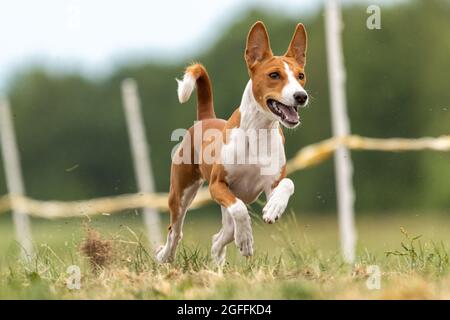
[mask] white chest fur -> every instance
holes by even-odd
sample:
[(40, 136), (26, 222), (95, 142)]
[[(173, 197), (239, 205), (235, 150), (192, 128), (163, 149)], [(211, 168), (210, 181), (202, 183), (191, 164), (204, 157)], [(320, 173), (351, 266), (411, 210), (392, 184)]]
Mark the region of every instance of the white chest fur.
[(279, 129), (278, 121), (265, 114), (262, 108), (258, 105), (253, 96), (250, 80), (245, 90), (240, 107), (241, 119), (239, 127), (232, 129), (229, 135), (228, 143), (222, 147), (221, 154), (221, 159), (227, 174), (226, 180), (231, 191), (239, 198), (246, 203), (250, 203), (256, 200), (263, 191), (270, 194), (271, 188), (275, 181), (279, 179), (282, 168), (286, 161), (283, 142)]

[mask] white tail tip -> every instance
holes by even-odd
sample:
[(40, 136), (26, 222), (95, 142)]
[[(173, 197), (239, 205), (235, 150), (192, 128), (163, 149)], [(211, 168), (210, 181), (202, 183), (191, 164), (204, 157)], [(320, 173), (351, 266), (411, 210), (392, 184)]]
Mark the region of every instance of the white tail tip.
[(196, 81), (196, 80), (190, 72), (184, 74), (183, 80), (180, 80), (176, 79), (178, 83), (178, 90), (177, 88), (179, 102), (181, 103), (185, 103), (190, 97), (195, 87)]

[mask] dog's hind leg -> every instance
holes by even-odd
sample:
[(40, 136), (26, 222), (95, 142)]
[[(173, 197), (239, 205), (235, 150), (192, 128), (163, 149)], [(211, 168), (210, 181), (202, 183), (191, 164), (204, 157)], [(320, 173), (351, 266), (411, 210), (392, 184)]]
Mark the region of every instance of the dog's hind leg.
[(226, 208), (222, 206), (221, 208), (222, 214), (222, 228), (218, 233), (213, 236), (212, 240), (212, 244), (211, 253), (212, 257), (218, 265), (222, 265), (225, 261), (226, 253), (226, 245), (227, 245), (234, 240), (234, 223), (233, 219)]
[[(170, 224), (166, 244), (158, 249), (156, 253), (156, 260), (161, 263), (172, 262), (175, 256), (177, 246), (183, 235), (182, 230), (185, 217), (188, 208), (202, 184), (203, 180), (199, 178), (200, 177), (192, 172), (191, 179), (182, 179), (178, 176), (174, 179), (172, 179), (169, 196)], [(190, 173), (189, 170), (184, 170), (183, 174)], [(180, 180), (189, 181), (189, 185), (187, 182), (184, 183)]]

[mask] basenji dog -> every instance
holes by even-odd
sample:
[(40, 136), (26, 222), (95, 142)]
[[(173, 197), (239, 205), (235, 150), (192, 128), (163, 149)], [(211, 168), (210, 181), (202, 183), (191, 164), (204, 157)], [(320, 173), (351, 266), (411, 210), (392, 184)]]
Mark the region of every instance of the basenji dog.
[[(297, 127), (300, 122), (298, 110), (308, 104), (308, 95), (304, 88), (306, 79), (304, 71), (307, 46), (307, 35), (303, 24), (298, 24), (286, 53), (282, 56), (273, 56), (267, 31), (263, 23), (258, 21), (251, 28), (246, 41), (245, 59), (250, 77), (243, 94), (240, 105), (227, 121), (216, 118), (213, 105), (212, 90), (210, 80), (205, 68), (199, 63), (187, 67), (183, 79), (178, 81), (178, 96), (181, 103), (186, 102), (196, 86), (197, 92), (197, 122), (189, 129), (173, 155), (170, 182), (170, 190), (168, 203), (170, 210), (170, 224), (166, 244), (157, 250), (156, 257), (160, 263), (173, 261), (178, 243), (182, 237), (182, 229), (186, 212), (199, 189), (205, 181), (209, 182), (209, 190), (212, 198), (221, 206), (222, 218), (222, 229), (212, 237), (211, 255), (218, 264), (225, 262), (226, 246), (234, 240), (242, 255), (247, 257), (253, 255), (253, 239), (251, 223), (247, 205), (253, 203), (264, 191), (267, 201), (263, 209), (263, 220), (267, 223), (274, 223), (283, 214), (294, 191), (294, 184), (286, 175), (285, 165), (284, 138), (280, 124), (289, 129)], [(213, 139), (205, 136), (211, 130), (220, 134)], [(251, 149), (256, 146), (266, 151), (262, 155)], [(210, 161), (201, 161), (207, 158), (202, 150), (209, 149)], [(265, 170), (269, 164), (272, 170)]]

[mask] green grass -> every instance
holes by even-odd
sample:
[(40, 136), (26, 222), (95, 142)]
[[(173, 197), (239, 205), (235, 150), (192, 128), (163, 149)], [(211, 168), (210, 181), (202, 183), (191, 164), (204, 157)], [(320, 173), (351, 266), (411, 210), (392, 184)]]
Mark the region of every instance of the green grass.
[[(25, 263), (20, 260), (10, 218), (4, 216), (0, 221), (0, 299), (212, 299), (368, 299), (427, 298), (450, 299), (449, 249), (444, 245), (450, 241), (450, 218), (444, 215), (397, 214), (393, 215), (365, 215), (357, 219), (359, 238), (357, 263), (351, 265), (345, 264), (340, 257), (336, 220), (334, 216), (297, 215), (287, 214), (275, 225), (265, 225), (256, 215), (253, 220), (255, 240), (255, 255), (248, 259), (241, 257), (233, 244), (228, 247), (227, 264), (222, 268), (217, 268), (210, 259), (209, 250), (211, 236), (220, 228), (219, 214), (207, 218), (194, 212), (188, 217), (184, 231), (185, 237), (179, 249), (175, 263), (171, 265), (157, 265), (147, 246), (140, 215), (132, 214), (99, 217), (89, 221), (77, 219), (51, 221), (33, 220), (32, 225), (36, 257)], [(111, 246), (109, 263), (105, 267), (94, 269), (79, 248), (86, 234), (86, 224), (98, 231)], [(69, 290), (66, 285), (67, 267), (75, 264), (81, 268), (81, 289)], [(369, 265), (378, 265), (381, 271), (381, 290), (369, 290), (366, 284)]]

